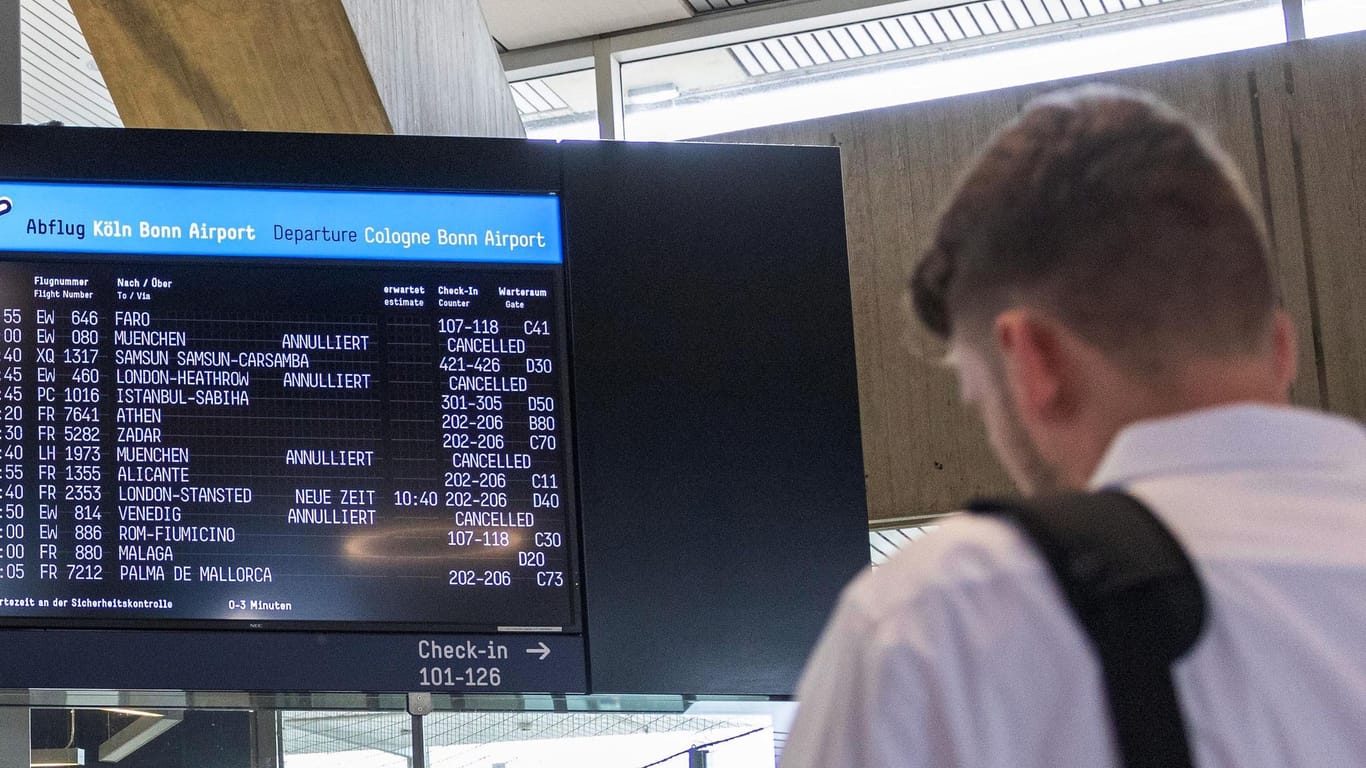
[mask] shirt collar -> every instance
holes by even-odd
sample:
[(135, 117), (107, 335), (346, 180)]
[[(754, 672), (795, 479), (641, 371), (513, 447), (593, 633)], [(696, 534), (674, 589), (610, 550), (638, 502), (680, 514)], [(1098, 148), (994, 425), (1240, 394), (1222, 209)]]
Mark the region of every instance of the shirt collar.
[(1336, 468), (1366, 473), (1366, 427), (1349, 419), (1293, 407), (1252, 404), (1238, 404), (1201, 410), (1164, 418), (1138, 422), (1123, 429), (1111, 443), (1089, 483), (1092, 489), (1122, 485), (1145, 477), (1226, 470), (1290, 467)]

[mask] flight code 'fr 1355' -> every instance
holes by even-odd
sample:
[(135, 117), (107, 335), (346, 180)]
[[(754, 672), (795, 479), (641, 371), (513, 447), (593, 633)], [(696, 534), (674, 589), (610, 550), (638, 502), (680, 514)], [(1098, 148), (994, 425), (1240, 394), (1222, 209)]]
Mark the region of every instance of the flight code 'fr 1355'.
[[(74, 586), (93, 595), (169, 601), (157, 614), (177, 620), (355, 621), (477, 628), (574, 626), (577, 578), (572, 531), (564, 355), (557, 270), (456, 267), (305, 270), (280, 266), (145, 266), (113, 262), (44, 264), (0, 261), (0, 283), (20, 286), (15, 306), (0, 306), (0, 594), (49, 599)], [(432, 657), (431, 685), (497, 686), (497, 656)], [(41, 610), (0, 605), (0, 616), (148, 618), (150, 607), (59, 608), (53, 603)], [(463, 302), (461, 309), (388, 305), (395, 287), (408, 299), (443, 296)], [(349, 579), (344, 591), (329, 590), (337, 578)]]

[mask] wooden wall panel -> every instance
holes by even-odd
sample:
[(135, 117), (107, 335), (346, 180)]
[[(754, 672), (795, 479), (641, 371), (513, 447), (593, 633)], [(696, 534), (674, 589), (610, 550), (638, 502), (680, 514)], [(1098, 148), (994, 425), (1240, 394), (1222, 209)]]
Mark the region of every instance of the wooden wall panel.
[(388, 133), (391, 127), (340, 0), (72, 0), (72, 5), (124, 123), (130, 127), (193, 128)]
[(1366, 420), (1366, 131), (1366, 33), (1300, 42), (1287, 47), (1284, 59), (1266, 72), (1265, 107), (1268, 140), (1286, 148), (1272, 177), (1279, 197), (1287, 200), (1286, 217), (1294, 216), (1295, 228), (1288, 234), (1298, 241), (1302, 261), (1312, 280), (1315, 316), (1313, 343), (1321, 352), (1319, 371), (1326, 408)]
[(342, 0), (394, 131), (403, 134), (473, 136), (525, 138), (525, 130), (514, 103), (502, 63), (477, 0)]
[(946, 194), (964, 167), (999, 124), (1018, 112), (1022, 95), (1004, 91), (728, 135), (722, 140), (837, 144), (843, 148), (846, 213), (869, 515), (876, 521), (952, 510), (970, 495), (1008, 491), (1009, 481), (992, 456), (979, 422), (960, 402), (953, 375), (941, 365), (945, 347), (914, 320), (906, 290), (910, 274)]
[(1283, 189), (1272, 183), (1272, 176), (1289, 156), (1288, 146), (1277, 141), (1267, 144), (1262, 99), (1268, 74), (1276, 70), (1285, 52), (1282, 46), (1141, 68), (1094, 79), (1131, 86), (1153, 92), (1209, 130), (1240, 169), (1254, 202), (1260, 207), (1273, 247), (1273, 269), (1286, 308), (1295, 319), (1300, 340), (1298, 376), (1292, 387), (1292, 398), (1299, 404), (1318, 407), (1324, 403), (1318, 380), (1313, 338), (1311, 294), (1297, 226), (1298, 216), (1294, 197), (1285, 198)]
[(1291, 393), (1297, 403), (1331, 409), (1324, 374), (1326, 365), (1320, 341), (1319, 304), (1306, 244), (1307, 224), (1304, 214), (1304, 199), (1296, 179), (1293, 134), (1297, 118), (1285, 97), (1286, 48), (1278, 47), (1273, 55), (1262, 56), (1249, 76), (1263, 142), (1265, 166), (1260, 191), (1270, 212), (1267, 221), (1279, 270), (1286, 307), (1296, 320), (1299, 346), (1299, 375)]
[[(1277, 47), (1154, 66), (1057, 83), (1050, 83), (724, 135), (714, 140), (768, 143), (835, 143), (843, 147), (847, 223), (870, 517), (877, 520), (946, 511), (975, 494), (1009, 492), (1007, 480), (990, 453), (976, 416), (959, 406), (952, 378), (937, 366), (941, 346), (920, 329), (909, 313), (904, 283), (928, 237), (937, 211), (960, 173), (995, 128), (1013, 116), (1032, 97), (1060, 87), (1094, 81), (1118, 83), (1151, 90), (1210, 129), (1243, 172), (1251, 194), (1266, 218), (1275, 250), (1274, 269), (1287, 307), (1296, 318), (1301, 338), (1300, 375), (1292, 390), (1296, 402), (1316, 406), (1325, 403), (1313, 340), (1325, 278), (1347, 285), (1364, 285), (1334, 273), (1312, 282), (1300, 234), (1300, 197), (1280, 180), (1291, 166), (1291, 146), (1278, 126), (1286, 117), (1279, 104), (1267, 105), (1267, 88), (1277, 88), (1286, 47)], [(1324, 348), (1330, 359), (1350, 347), (1366, 355), (1366, 327), (1357, 322), (1355, 332), (1336, 330), (1335, 343)], [(1366, 191), (1353, 192), (1361, 207), (1351, 209), (1352, 226), (1340, 228), (1341, 240), (1358, 231), (1366, 210)], [(1365, 74), (1355, 80), (1356, 89), (1345, 95), (1366, 112)], [(1366, 383), (1347, 384), (1330, 377), (1333, 387), (1355, 397), (1366, 397)], [(1342, 289), (1342, 326), (1349, 323), (1346, 309), (1359, 294)], [(1338, 166), (1337, 174), (1366, 177), (1366, 167)], [(1353, 144), (1360, 162), (1366, 165), (1366, 137)], [(1345, 131), (1346, 116), (1329, 116), (1329, 121)], [(1323, 213), (1324, 222), (1340, 220), (1342, 213)], [(1333, 135), (1324, 135), (1324, 154)]]

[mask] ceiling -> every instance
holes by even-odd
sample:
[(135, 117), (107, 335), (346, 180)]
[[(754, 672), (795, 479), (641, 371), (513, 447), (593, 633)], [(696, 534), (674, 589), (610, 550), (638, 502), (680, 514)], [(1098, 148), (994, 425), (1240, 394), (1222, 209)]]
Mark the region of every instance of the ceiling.
[(700, 13), (711, 13), (761, 2), (784, 2), (789, 0), (480, 0), (493, 38), (509, 50), (604, 34), (685, 19)]
[[(20, 0), (22, 109), (22, 122), (37, 123), (55, 120), (70, 125), (119, 126), (121, 121), (68, 0)], [(763, 2), (789, 2), (793, 0), (481, 0), (491, 33), (508, 50), (661, 24)]]

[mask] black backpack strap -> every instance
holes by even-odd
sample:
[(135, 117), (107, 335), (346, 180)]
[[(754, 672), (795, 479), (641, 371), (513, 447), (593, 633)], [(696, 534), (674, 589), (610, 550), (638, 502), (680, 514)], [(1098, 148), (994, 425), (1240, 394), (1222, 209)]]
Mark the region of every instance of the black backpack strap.
[(1083, 626), (1100, 658), (1120, 752), (1125, 768), (1188, 768), (1194, 765), (1172, 676), (1172, 665), (1198, 641), (1205, 619), (1205, 597), (1194, 567), (1173, 535), (1144, 505), (1124, 493), (1110, 491), (1091, 494), (1076, 494), (1024, 501), (975, 501), (968, 510), (1013, 520), (1048, 562), (1077, 620)]

